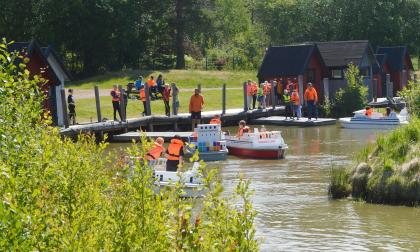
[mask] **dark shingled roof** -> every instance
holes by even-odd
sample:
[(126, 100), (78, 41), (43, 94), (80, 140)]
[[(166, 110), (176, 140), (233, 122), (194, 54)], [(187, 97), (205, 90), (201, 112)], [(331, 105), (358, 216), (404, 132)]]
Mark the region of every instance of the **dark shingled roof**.
[(350, 62), (358, 66), (366, 51), (369, 46), (368, 40), (355, 40), (353, 41), (342, 41), (320, 42), (316, 42), (317, 45), (327, 67), (342, 67), (347, 66)]
[(373, 68), (373, 72), (374, 74), (378, 74), (383, 72), (383, 68), (385, 64), (387, 61), (387, 55), (385, 54), (375, 54), (375, 56), (379, 65), (375, 64), (374, 64)]
[(301, 45), (275, 46), (271, 46), (266, 52), (258, 73), (258, 78), (270, 77), (283, 76), (290, 76), (304, 74), (306, 68), (309, 62), (311, 56), (314, 50), (318, 50), (315, 44), (303, 44)]
[(67, 70), (62, 60), (55, 51), (51, 45), (47, 46), (49, 47), (42, 47), (42, 52), (45, 58), (48, 59), (49, 55), (52, 55), (60, 66), (65, 74), (67, 75), (68, 80), (70, 80), (73, 78)]
[[(404, 60), (405, 55), (406, 57), (407, 51), (407, 47), (405, 46), (398, 46), (394, 47), (378, 47), (376, 52), (379, 54), (386, 54), (387, 56), (388, 63), (392, 71), (401, 71), (403, 70)], [(408, 57), (410, 62), (408, 67), (406, 68), (413, 70), (413, 68), (410, 57)]]

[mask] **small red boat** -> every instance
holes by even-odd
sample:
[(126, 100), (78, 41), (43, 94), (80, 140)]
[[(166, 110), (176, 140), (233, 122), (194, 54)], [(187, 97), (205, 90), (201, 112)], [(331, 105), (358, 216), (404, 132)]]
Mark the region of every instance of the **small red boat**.
[(281, 135), (281, 131), (264, 131), (260, 132), (255, 128), (253, 133), (246, 133), (240, 137), (236, 136), (232, 136), (226, 135), (225, 138), (227, 147), (229, 151), (229, 154), (244, 157), (250, 158), (267, 159), (277, 159), (285, 157), (285, 151), (288, 147)]

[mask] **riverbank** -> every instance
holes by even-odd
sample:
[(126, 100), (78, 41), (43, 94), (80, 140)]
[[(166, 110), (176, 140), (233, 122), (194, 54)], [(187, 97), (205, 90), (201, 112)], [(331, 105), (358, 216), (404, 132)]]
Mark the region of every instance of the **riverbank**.
[(420, 119), (413, 119), (409, 125), (397, 129), (385, 136), (379, 136), (375, 143), (360, 151), (357, 156), (355, 164), (348, 168), (333, 169), (331, 173), (329, 191), (332, 198), (344, 198), (351, 195), (354, 199), (361, 199), (367, 202), (384, 204), (416, 206), (420, 204)]

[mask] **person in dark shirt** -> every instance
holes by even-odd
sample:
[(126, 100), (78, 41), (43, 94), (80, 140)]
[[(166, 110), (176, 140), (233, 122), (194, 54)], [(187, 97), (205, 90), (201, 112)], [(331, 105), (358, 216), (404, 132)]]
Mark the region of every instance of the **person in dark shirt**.
[(68, 91), (68, 95), (67, 100), (69, 112), (68, 115), (69, 119), (69, 123), (72, 125), (75, 125), (76, 123), (76, 117), (75, 106), (75, 102), (73, 94), (73, 89), (69, 89)]

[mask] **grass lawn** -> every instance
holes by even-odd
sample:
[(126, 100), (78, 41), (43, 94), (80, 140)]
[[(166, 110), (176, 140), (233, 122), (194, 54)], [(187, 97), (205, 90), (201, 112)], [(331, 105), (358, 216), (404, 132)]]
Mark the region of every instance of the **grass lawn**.
[[(82, 99), (76, 100), (77, 123), (93, 122), (97, 121), (95, 98), (90, 99)], [(222, 109), (222, 90), (208, 90), (203, 93), (205, 100), (205, 104), (204, 111), (218, 110)], [(226, 97), (227, 105), (226, 103), (226, 108), (243, 108), (243, 95), (241, 90), (227, 90)], [(140, 100), (130, 100), (128, 101), (127, 112), (127, 118), (136, 118), (140, 117), (143, 110), (143, 106)], [(113, 111), (110, 97), (101, 97), (101, 107), (102, 117), (110, 119), (113, 119)], [(189, 100), (193, 92), (181, 92), (179, 96), (180, 107), (179, 108), (179, 113), (184, 113), (188, 111)], [(164, 115), (164, 104), (162, 100), (151, 101), (151, 108), (152, 114)], [(117, 117), (119, 119), (118, 114)]]
[(139, 71), (131, 70), (130, 71), (112, 72), (73, 82), (68, 84), (66, 88), (89, 89), (98, 84), (102, 88), (111, 88), (115, 84), (123, 85), (124, 86), (129, 82), (133, 82), (140, 75), (147, 80), (152, 74), (156, 79), (159, 74), (163, 74), (166, 83), (170, 83), (175, 82), (180, 88), (195, 88), (199, 83), (203, 87), (219, 87), (224, 83), (226, 83), (228, 87), (235, 87), (239, 86), (248, 79), (256, 80), (257, 71), (212, 71), (190, 70), (164, 70), (160, 71), (146, 70)]

